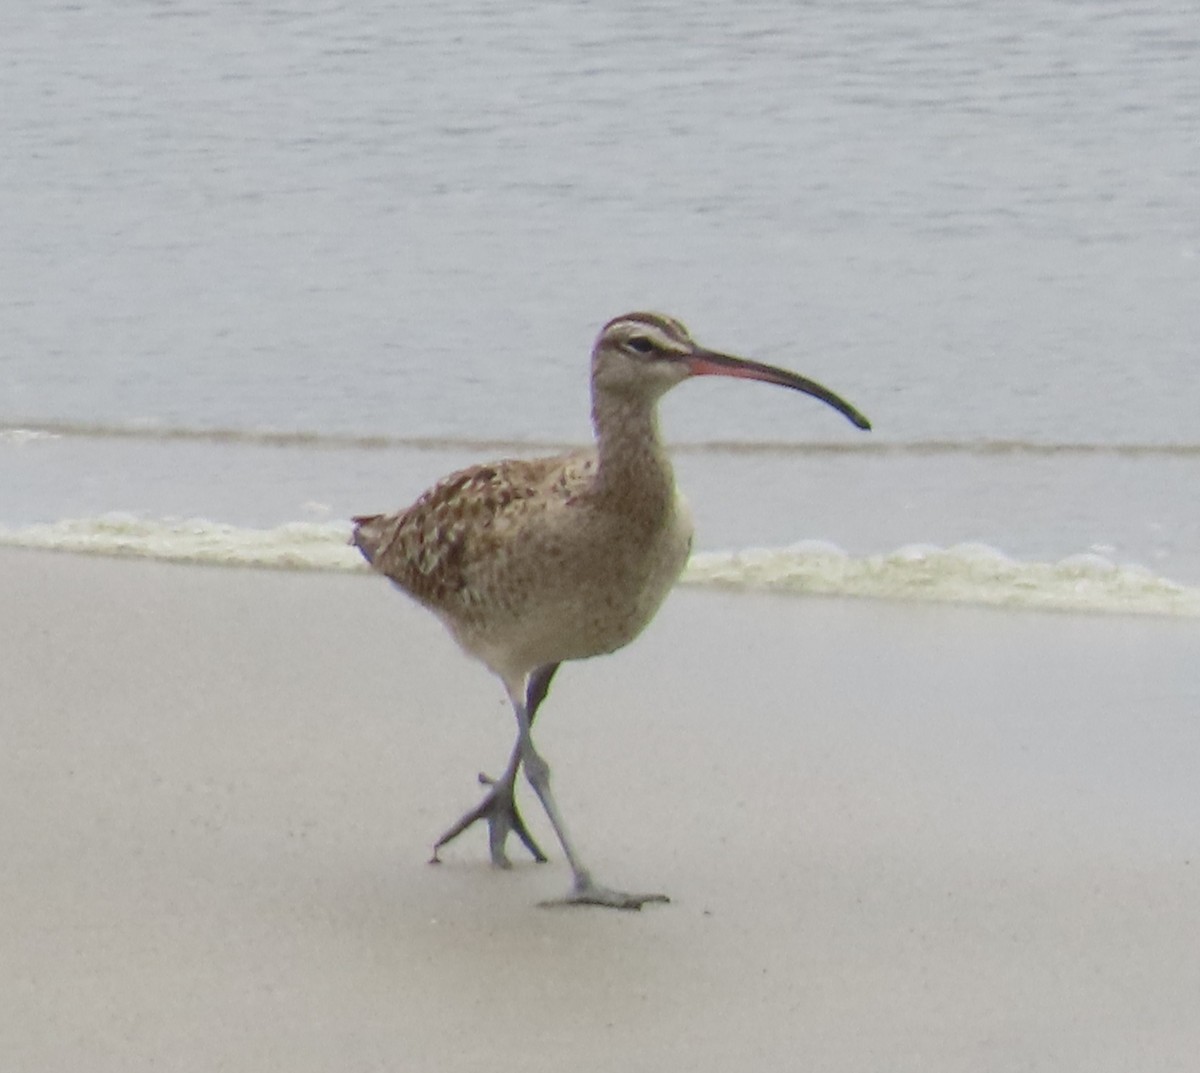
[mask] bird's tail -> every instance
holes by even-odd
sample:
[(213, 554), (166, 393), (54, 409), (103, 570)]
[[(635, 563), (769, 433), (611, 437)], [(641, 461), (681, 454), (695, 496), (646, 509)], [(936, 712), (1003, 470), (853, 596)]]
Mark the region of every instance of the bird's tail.
[(384, 528), (385, 516), (381, 514), (358, 516), (353, 517), (354, 528), (350, 542), (355, 545), (368, 563), (373, 565), (384, 541)]

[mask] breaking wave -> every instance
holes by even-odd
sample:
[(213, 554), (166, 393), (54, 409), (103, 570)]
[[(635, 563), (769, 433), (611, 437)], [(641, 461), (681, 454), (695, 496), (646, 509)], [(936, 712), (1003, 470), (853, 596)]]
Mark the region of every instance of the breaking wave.
[[(983, 605), (1021, 609), (1200, 617), (1200, 589), (1179, 585), (1138, 565), (1119, 565), (1097, 554), (1079, 554), (1054, 562), (1019, 561), (987, 545), (966, 544), (945, 548), (916, 544), (883, 554), (854, 556), (831, 544), (811, 541), (784, 547), (694, 554), (682, 580), (683, 584), (735, 590)], [(348, 545), (348, 524), (294, 522), (271, 529), (250, 529), (198, 519), (150, 520), (126, 514), (108, 515), (0, 530), (0, 546), (199, 564), (312, 571), (367, 572), (356, 550)]]

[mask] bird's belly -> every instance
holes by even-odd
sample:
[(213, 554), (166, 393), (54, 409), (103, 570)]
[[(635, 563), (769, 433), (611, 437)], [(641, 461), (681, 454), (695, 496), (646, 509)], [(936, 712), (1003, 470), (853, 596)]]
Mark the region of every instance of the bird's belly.
[(537, 666), (610, 653), (630, 643), (648, 625), (685, 566), (691, 547), (692, 523), (685, 505), (680, 502), (664, 526), (648, 534), (614, 529), (607, 541), (598, 541), (583, 554), (577, 548), (572, 555), (546, 554), (528, 576), (502, 621), (491, 615), (476, 628), (462, 629), (463, 623), (449, 624), (461, 644), (499, 673), (523, 673)]

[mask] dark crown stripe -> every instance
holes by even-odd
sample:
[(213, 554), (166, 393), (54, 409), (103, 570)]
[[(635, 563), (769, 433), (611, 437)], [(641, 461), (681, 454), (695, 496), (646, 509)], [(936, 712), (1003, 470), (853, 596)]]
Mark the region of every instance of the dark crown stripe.
[(634, 311), (614, 318), (606, 324), (602, 330), (602, 336), (619, 325), (638, 324), (655, 329), (671, 339), (682, 342), (686, 341), (690, 342), (690, 334), (681, 322), (669, 316), (648, 311)]

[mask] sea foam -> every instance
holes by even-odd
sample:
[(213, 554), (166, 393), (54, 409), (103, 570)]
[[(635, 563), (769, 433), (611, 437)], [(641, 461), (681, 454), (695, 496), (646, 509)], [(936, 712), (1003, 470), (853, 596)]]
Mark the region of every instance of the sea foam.
[[(984, 605), (1035, 610), (1084, 611), (1101, 613), (1200, 616), (1200, 589), (1177, 584), (1139, 565), (1119, 565), (1097, 553), (1076, 554), (1055, 562), (1022, 561), (984, 544), (962, 544), (944, 548), (931, 545), (909, 545), (884, 554), (855, 556), (827, 542), (805, 541), (789, 546), (694, 554), (681, 583), (734, 590)], [(0, 528), (0, 546), (210, 565), (336, 572), (367, 571), (366, 565), (348, 541), (350, 530), (347, 523), (295, 522), (268, 529), (251, 529), (199, 519), (152, 520), (125, 514), (105, 515), (16, 528)]]
[(962, 544), (946, 548), (929, 545), (906, 546), (889, 553), (856, 557), (830, 545), (807, 542), (787, 547), (694, 555), (684, 581), (728, 588), (915, 601), (962, 603), (1025, 609), (1200, 616), (1200, 590), (1172, 582), (1139, 565), (1119, 565), (1096, 554), (1073, 555), (1056, 562), (1020, 561), (984, 544)]

